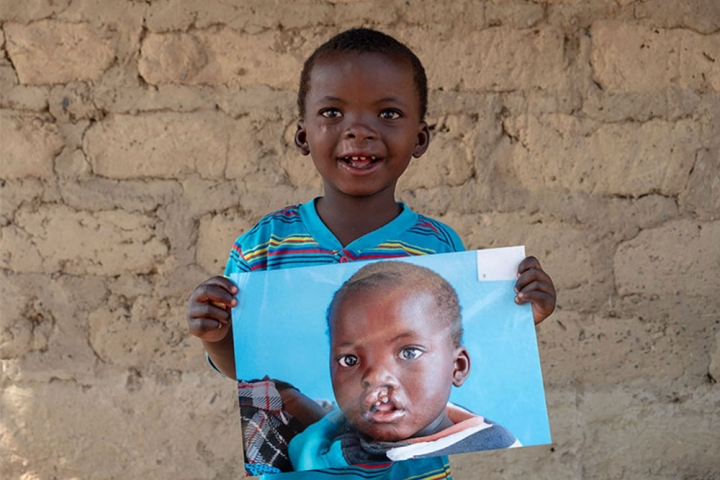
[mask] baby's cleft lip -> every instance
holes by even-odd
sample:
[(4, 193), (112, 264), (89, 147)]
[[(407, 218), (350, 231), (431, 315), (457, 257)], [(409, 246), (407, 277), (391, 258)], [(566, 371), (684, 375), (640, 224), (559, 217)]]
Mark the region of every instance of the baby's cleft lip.
[(371, 392), (365, 397), (363, 404), (363, 417), (368, 421), (375, 423), (386, 423), (395, 422), (407, 413), (400, 404), (399, 406), (392, 397), (391, 390), (387, 387), (382, 387)]
[(388, 423), (395, 423), (406, 415), (407, 411), (400, 409), (396, 409), (393, 405), (388, 407), (382, 407), (369, 410), (363, 413), (363, 417), (366, 421), (377, 424)]

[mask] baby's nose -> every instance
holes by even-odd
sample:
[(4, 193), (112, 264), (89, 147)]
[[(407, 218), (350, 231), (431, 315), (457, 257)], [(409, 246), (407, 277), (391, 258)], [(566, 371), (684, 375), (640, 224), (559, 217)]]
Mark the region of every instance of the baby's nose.
[(374, 365), (366, 370), (363, 380), (363, 386), (366, 388), (391, 387), (397, 387), (398, 383), (396, 376), (392, 370), (382, 365)]

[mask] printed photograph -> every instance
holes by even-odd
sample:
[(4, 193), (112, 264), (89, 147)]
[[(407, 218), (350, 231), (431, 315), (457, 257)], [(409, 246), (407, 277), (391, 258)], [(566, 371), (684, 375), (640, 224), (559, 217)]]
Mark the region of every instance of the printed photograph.
[(249, 474), (340, 468), (550, 443), (550, 434), (535, 329), (530, 305), (514, 304), (516, 268), (525, 255), (522, 246), (445, 254), (240, 274), (231, 279), (239, 286), (238, 305), (233, 311), (233, 335), (246, 469)]

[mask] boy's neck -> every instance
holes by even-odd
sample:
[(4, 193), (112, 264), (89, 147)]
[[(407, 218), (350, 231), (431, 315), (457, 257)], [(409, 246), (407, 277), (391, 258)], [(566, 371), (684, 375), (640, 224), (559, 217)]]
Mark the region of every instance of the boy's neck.
[(344, 247), (359, 238), (382, 227), (397, 217), (401, 213), (401, 208), (394, 199), (394, 195), (369, 196), (365, 197), (352, 197), (344, 195), (338, 195), (333, 192), (326, 190), (325, 195), (317, 199), (315, 205), (318, 214), (323, 222)]

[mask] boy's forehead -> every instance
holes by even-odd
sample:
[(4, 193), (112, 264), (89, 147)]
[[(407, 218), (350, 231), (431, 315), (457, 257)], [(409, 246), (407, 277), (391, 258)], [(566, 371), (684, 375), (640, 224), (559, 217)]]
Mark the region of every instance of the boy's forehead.
[[(313, 83), (320, 83), (324, 86), (335, 84), (343, 84), (350, 79), (366, 79), (404, 76), (407, 81), (411, 82), (416, 93), (417, 87), (414, 81), (414, 71), (410, 61), (399, 56), (382, 53), (366, 52), (334, 52), (322, 56), (316, 60), (310, 73), (309, 91), (313, 93)], [(357, 72), (359, 67), (368, 75), (358, 77)]]
[(413, 70), (411, 61), (399, 55), (389, 53), (379, 52), (349, 51), (338, 51), (336, 52), (329, 52), (324, 54), (316, 59), (314, 66), (323, 65), (339, 65), (348, 68), (354, 65), (361, 64), (374, 61), (384, 63), (406, 71), (412, 74)]

